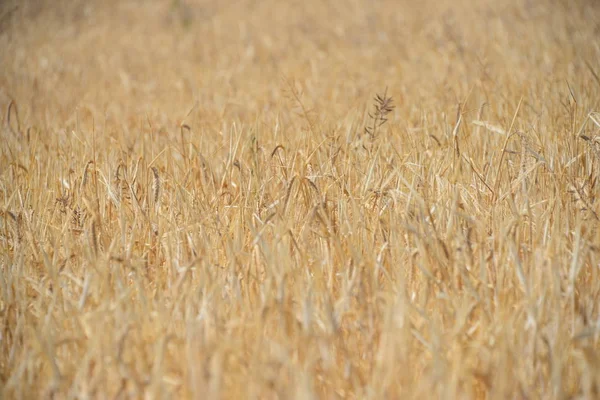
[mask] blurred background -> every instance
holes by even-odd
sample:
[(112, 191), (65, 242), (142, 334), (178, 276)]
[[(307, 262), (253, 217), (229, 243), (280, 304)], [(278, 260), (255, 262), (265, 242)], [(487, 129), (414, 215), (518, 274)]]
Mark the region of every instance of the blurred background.
[(77, 107), (86, 107), (99, 117), (123, 123), (133, 117), (146, 114), (175, 121), (191, 113), (209, 124), (221, 118), (249, 119), (290, 108), (282, 99), (289, 80), (299, 85), (307, 103), (335, 119), (366, 105), (374, 92), (388, 87), (400, 108), (398, 112), (448, 106), (448, 111), (468, 96), (475, 106), (494, 100), (500, 103), (507, 93), (522, 93), (544, 85), (544, 91), (567, 90), (566, 80), (585, 97), (585, 90), (598, 90), (589, 66), (599, 69), (600, 43), (589, 38), (600, 37), (599, 2), (579, 0), (517, 1), (391, 1), (341, 0), (326, 1), (219, 1), (197, 0), (129, 1), (33, 1), (3, 1), (0, 6), (0, 105), (4, 111), (11, 98), (15, 100), (24, 119), (27, 115), (47, 124), (69, 121)]

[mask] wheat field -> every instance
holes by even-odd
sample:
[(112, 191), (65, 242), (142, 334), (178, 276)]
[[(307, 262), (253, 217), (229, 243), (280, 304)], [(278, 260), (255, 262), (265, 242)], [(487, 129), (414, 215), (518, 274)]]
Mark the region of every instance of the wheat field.
[(592, 399), (600, 397), (600, 4), (590, 0), (373, 1), (177, 0), (149, 1), (15, 1), (0, 2), (0, 109), (2, 113), (0, 167), (0, 399)]

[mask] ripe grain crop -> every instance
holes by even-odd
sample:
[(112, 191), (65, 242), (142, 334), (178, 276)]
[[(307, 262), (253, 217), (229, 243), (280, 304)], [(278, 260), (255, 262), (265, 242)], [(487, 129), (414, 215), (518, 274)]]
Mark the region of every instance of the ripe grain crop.
[(600, 8), (594, 0), (287, 1), (261, 0), (8, 1), (0, 3), (0, 395), (4, 399), (62, 398), (285, 399), (592, 399), (600, 397)]

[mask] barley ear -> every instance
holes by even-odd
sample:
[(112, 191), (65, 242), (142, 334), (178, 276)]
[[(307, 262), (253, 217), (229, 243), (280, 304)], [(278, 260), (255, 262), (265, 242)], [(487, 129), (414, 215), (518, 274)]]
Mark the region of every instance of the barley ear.
[(152, 187), (154, 200), (155, 204), (158, 204), (159, 200), (161, 183), (160, 182), (160, 177), (158, 171), (156, 167), (151, 167), (153, 174), (153, 182)]

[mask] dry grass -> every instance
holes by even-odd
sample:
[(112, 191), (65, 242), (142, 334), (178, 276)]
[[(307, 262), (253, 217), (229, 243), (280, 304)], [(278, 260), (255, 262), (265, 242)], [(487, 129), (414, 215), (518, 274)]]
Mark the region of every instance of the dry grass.
[(600, 397), (600, 113), (600, 7), (593, 1), (422, 1), (259, 1), (170, 0), (153, 2), (11, 1), (0, 4), (0, 105), (2, 112), (0, 168), (0, 396), (4, 398), (338, 398), (591, 399)]

